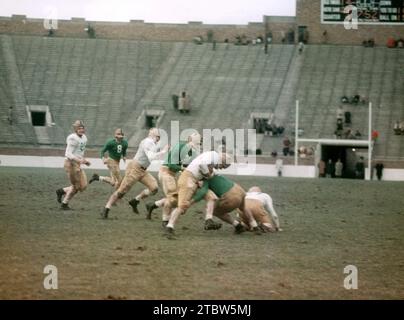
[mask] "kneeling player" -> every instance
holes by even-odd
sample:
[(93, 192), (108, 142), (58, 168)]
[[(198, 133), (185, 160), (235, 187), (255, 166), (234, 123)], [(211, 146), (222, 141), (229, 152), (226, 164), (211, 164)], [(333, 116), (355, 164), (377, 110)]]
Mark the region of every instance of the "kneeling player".
[[(213, 215), (235, 227), (235, 233), (241, 233), (245, 230), (241, 223), (230, 215), (230, 212), (237, 209), (244, 213), (244, 198), (246, 194), (242, 187), (229, 179), (223, 176), (216, 174), (204, 182), (202, 188), (198, 190), (194, 198), (194, 202), (200, 201), (204, 197), (207, 202), (205, 228), (207, 230), (216, 229), (212, 219)], [(249, 224), (253, 226), (254, 231), (259, 232), (256, 221), (250, 215), (248, 211), (244, 214)]]
[(245, 198), (245, 211), (243, 212), (239, 211), (240, 217), (244, 224), (250, 229), (252, 229), (252, 226), (249, 222), (249, 217), (244, 213), (249, 212), (259, 224), (260, 228), (265, 232), (281, 231), (280, 226), (279, 219), (277, 214), (273, 207), (273, 202), (271, 197), (267, 194), (262, 192), (260, 188), (255, 186), (250, 188)]

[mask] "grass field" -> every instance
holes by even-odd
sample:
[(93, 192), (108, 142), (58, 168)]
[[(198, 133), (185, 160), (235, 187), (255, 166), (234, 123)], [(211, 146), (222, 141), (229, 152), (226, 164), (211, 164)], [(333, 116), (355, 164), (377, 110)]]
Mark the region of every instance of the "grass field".
[[(146, 220), (144, 214), (134, 215), (127, 203), (133, 194), (141, 190), (141, 185), (136, 185), (122, 202), (111, 211), (109, 221), (99, 219), (99, 213), (112, 190), (107, 184), (94, 183), (82, 194), (77, 195), (70, 204), (74, 211), (66, 212), (61, 211), (55, 197), (55, 189), (66, 185), (67, 179), (62, 169), (2, 168), (0, 175), (0, 299), (272, 299), (404, 299), (404, 183), (325, 179), (312, 180), (279, 178), (233, 177), (244, 187), (259, 185), (272, 195), (284, 231), (276, 234), (255, 235), (251, 233), (235, 235), (230, 225), (216, 231), (203, 231), (203, 202), (192, 208), (179, 221), (176, 228), (177, 240), (169, 240), (163, 237), (159, 209), (151, 221)], [(45, 265), (55, 265), (58, 269), (58, 290), (45, 290), (43, 285)], [(346, 290), (343, 286), (345, 275), (342, 270), (348, 265), (355, 265), (358, 269), (358, 290)], [(94, 171), (87, 170), (88, 177)]]

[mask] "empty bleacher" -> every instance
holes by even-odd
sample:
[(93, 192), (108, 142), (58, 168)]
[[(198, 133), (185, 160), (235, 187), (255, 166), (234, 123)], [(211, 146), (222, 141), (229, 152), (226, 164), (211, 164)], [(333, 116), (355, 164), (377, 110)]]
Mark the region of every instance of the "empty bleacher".
[[(295, 100), (300, 101), (300, 124), (306, 138), (333, 138), (335, 129), (337, 108), (340, 104), (340, 97), (358, 94), (366, 97), (373, 103), (373, 127), (381, 133), (374, 154), (379, 158), (404, 158), (404, 138), (393, 134), (393, 122), (404, 119), (404, 50), (396, 49), (324, 45), (307, 45), (303, 54), (299, 55), (295, 45), (270, 45), (266, 55), (263, 46), (239, 46), (218, 43), (214, 51), (211, 44), (198, 45), (189, 43), (60, 38), (0, 35), (0, 119), (2, 123), (0, 131), (0, 144), (9, 144), (14, 142), (31, 145), (62, 146), (71, 129), (70, 124), (78, 117), (86, 122), (90, 146), (101, 146), (117, 127), (123, 127), (133, 148), (146, 133), (145, 116), (148, 111), (160, 113), (159, 126), (169, 130), (171, 121), (179, 120), (181, 129), (192, 128), (199, 130), (206, 128), (252, 128), (251, 114), (275, 114), (275, 123), (286, 127), (285, 135), (291, 135), (295, 125)], [(26, 106), (49, 106), (55, 125), (37, 130), (31, 125)], [(346, 105), (352, 115), (352, 129), (359, 130), (367, 138), (368, 110), (366, 105)], [(183, 115), (173, 108), (172, 95), (182, 91), (186, 91), (191, 96), (192, 108), (190, 115)], [(260, 148), (267, 154), (282, 147), (282, 138), (259, 136)], [(7, 112), (9, 104), (14, 106), (17, 120), (13, 126), (8, 125)]]
[(87, 39), (51, 38), (46, 37), (2, 36), (2, 43), (11, 40), (23, 90), (23, 95), (27, 105), (48, 105), (53, 116), (56, 126), (48, 128), (51, 139), (51, 143), (57, 145), (64, 144), (65, 138), (71, 129), (71, 123), (76, 119), (83, 119), (86, 123), (91, 145), (102, 145), (111, 134), (114, 129), (132, 118), (136, 119), (139, 110), (136, 110), (137, 103), (143, 96), (157, 71), (171, 49), (172, 43), (132, 41)]

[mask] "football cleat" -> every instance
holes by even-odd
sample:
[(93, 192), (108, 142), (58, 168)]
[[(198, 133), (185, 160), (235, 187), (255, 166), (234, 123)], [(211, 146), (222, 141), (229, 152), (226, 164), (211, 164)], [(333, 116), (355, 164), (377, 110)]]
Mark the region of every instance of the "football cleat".
[(106, 208), (103, 208), (102, 212), (100, 214), (102, 219), (106, 219), (108, 218), (108, 214), (110, 209)]
[(71, 209), (68, 205), (67, 203), (62, 203), (61, 208), (63, 210), (71, 210)]
[(62, 189), (57, 189), (56, 191), (57, 197), (57, 201), (58, 203), (62, 203), (62, 198), (65, 194), (64, 190)]
[(157, 208), (158, 207), (154, 204), (156, 203), (150, 203), (146, 204), (147, 213), (146, 218), (150, 220), (151, 220), (151, 218), (153, 210)]
[(167, 238), (168, 239), (175, 239), (175, 236), (174, 229), (170, 227), (165, 227), (165, 235)]
[(235, 227), (235, 232), (236, 234), (240, 234), (246, 231), (246, 230), (242, 224), (240, 223), (236, 226)]
[(259, 227), (254, 227), (252, 230), (255, 235), (262, 235), (262, 232)]
[(222, 226), (222, 224), (216, 222), (211, 219), (207, 219), (205, 222), (205, 224), (204, 229), (207, 230), (217, 230), (221, 228)]
[(135, 199), (134, 199), (130, 201), (129, 200), (129, 204), (132, 208), (134, 213), (139, 214), (138, 208), (137, 207), (139, 203), (139, 201)]

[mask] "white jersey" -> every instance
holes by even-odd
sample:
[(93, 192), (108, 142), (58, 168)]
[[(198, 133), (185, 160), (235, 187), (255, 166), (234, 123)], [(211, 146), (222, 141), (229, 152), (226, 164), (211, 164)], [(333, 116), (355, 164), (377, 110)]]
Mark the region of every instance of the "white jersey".
[(260, 201), (263, 205), (266, 211), (270, 214), (274, 221), (277, 227), (279, 228), (279, 221), (278, 216), (275, 210), (274, 211), (273, 203), (272, 199), (268, 194), (260, 192), (249, 192), (247, 193), (246, 194), (245, 199), (256, 200)]
[(164, 152), (158, 152), (158, 147), (157, 145), (151, 137), (146, 137), (148, 138), (143, 139), (140, 144), (136, 154), (134, 158), (133, 159), (137, 161), (141, 166), (145, 168), (149, 167), (150, 163), (154, 160), (158, 159), (163, 153)]
[(202, 180), (205, 175), (206, 177), (209, 173), (209, 169), (208, 166), (211, 165), (215, 165), (219, 164), (220, 158), (219, 154), (215, 151), (209, 151), (201, 154), (197, 157), (187, 166), (186, 170), (191, 172), (196, 179), (198, 180)]
[(67, 137), (66, 141), (67, 145), (65, 153), (65, 156), (67, 159), (79, 161), (84, 158), (85, 148), (86, 148), (87, 138), (85, 134), (84, 133), (81, 137), (76, 134), (77, 133), (72, 133)]

